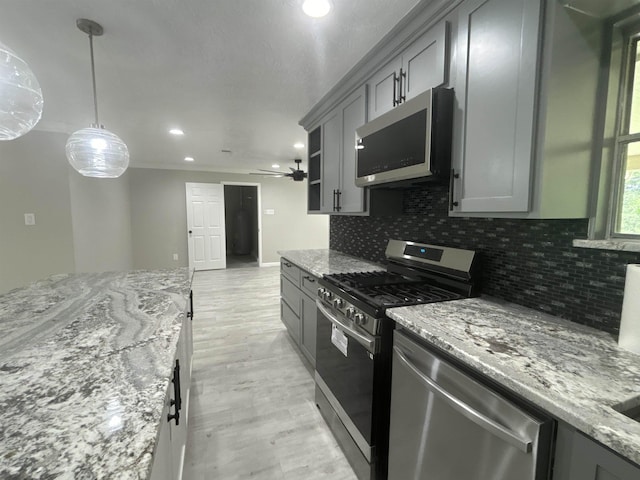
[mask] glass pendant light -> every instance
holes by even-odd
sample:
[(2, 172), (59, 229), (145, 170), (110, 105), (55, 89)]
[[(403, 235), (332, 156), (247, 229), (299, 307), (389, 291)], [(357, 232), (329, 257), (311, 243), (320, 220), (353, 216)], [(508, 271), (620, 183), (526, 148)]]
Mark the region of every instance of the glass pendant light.
[(311, 17), (315, 18), (319, 18), (323, 17), (327, 15), (331, 9), (331, 3), (327, 0), (305, 0), (302, 6), (304, 13)]
[(6, 46), (0, 43), (0, 140), (11, 140), (19, 137), (30, 131), (38, 122), (42, 116), (43, 104), (42, 92), (36, 77), (25, 62)]
[(81, 174), (88, 177), (107, 178), (117, 178), (126, 170), (129, 164), (129, 153), (126, 144), (116, 135), (99, 124), (98, 114), (93, 45), (93, 36), (100, 36), (104, 33), (102, 26), (95, 22), (85, 19), (78, 19), (77, 24), (78, 28), (89, 36), (90, 45), (95, 117), (95, 123), (89, 127), (77, 131), (70, 136), (66, 144), (66, 153), (69, 163)]

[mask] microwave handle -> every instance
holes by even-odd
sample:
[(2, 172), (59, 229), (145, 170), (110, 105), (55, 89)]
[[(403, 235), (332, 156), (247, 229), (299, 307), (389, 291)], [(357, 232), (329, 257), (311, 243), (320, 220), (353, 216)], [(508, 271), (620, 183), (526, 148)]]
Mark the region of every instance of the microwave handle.
[(452, 169), (451, 172), (450, 176), (449, 195), (449, 210), (453, 210), (453, 208), (458, 206), (459, 202), (458, 201), (454, 201), (454, 180), (460, 178), (460, 174), (455, 172), (455, 169)]

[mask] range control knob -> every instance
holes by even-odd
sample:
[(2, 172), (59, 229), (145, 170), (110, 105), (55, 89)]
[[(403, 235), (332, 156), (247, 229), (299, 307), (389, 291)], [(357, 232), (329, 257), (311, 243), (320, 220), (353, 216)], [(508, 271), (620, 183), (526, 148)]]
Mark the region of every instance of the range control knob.
[(336, 298), (333, 303), (334, 303), (334, 307), (338, 309), (343, 307), (344, 306), (344, 302), (342, 299), (338, 298)]
[(361, 326), (365, 324), (366, 324), (367, 320), (366, 316), (364, 314), (360, 313), (355, 313), (354, 317), (353, 318), (356, 325), (360, 325)]
[(332, 294), (330, 291), (325, 291), (323, 294), (323, 299), (328, 302), (330, 302), (332, 298), (333, 295)]
[(352, 307), (348, 307), (350, 308), (347, 308), (345, 313), (347, 318), (352, 319), (355, 313), (355, 309)]
[(323, 288), (318, 288), (317, 293), (318, 297), (323, 298), (324, 294), (327, 291)]

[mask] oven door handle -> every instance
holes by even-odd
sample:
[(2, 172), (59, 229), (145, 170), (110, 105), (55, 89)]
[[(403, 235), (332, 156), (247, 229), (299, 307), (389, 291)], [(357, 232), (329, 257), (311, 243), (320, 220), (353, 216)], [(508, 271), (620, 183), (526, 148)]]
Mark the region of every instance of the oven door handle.
[(525, 453), (530, 453), (532, 449), (532, 441), (528, 439), (523, 439), (514, 432), (504, 427), (498, 423), (479, 412), (459, 399), (443, 388), (432, 379), (419, 370), (396, 345), (393, 348), (399, 359), (408, 369), (422, 381), (428, 389), (451, 407), (471, 421), (505, 441)]
[(366, 348), (371, 353), (377, 353), (378, 345), (376, 338), (363, 335), (348, 325), (342, 322), (338, 317), (334, 315), (316, 298), (316, 305), (319, 310), (330, 322), (338, 327), (347, 335)]

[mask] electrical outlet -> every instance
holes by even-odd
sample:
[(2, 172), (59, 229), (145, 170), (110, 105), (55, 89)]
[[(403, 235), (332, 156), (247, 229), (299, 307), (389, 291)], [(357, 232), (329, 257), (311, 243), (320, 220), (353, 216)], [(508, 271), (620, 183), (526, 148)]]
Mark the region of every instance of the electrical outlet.
[(179, 257), (177, 253), (174, 253), (173, 255), (173, 259), (174, 261), (178, 261)]
[(24, 219), (25, 225), (30, 226), (32, 226), (36, 224), (35, 218), (35, 214), (33, 213), (25, 213), (24, 215)]

